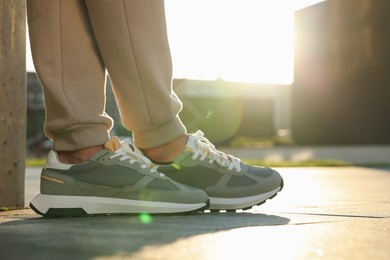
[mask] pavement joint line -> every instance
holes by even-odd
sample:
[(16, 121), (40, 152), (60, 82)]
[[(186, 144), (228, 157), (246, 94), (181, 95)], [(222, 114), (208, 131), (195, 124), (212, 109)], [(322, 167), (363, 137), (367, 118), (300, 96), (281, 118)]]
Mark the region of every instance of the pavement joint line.
[(302, 215), (306, 215), (321, 216), (338, 217), (357, 218), (366, 218), (381, 219), (385, 219), (390, 218), (390, 216), (371, 216), (357, 215), (353, 215), (335, 214), (315, 213), (294, 212), (275, 212), (273, 213), (282, 214), (287, 214)]
[(293, 223), (289, 223), (286, 225), (291, 226), (298, 226), (309, 225), (322, 224), (335, 223), (340, 222), (344, 222), (347, 220), (335, 220), (331, 221), (323, 221), (309, 222)]

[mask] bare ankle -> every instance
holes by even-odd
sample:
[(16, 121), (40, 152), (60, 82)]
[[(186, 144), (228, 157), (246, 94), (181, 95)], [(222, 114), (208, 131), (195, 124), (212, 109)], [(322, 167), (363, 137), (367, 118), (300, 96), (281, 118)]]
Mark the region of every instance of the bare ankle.
[(94, 155), (102, 149), (103, 149), (103, 145), (99, 145), (101, 146), (97, 146), (89, 147), (74, 151), (59, 151), (58, 154), (59, 160), (64, 163), (73, 164), (85, 163), (86, 162)]
[(172, 162), (185, 148), (186, 144), (188, 140), (188, 136), (187, 135), (183, 135), (178, 138), (166, 144), (157, 147), (142, 149), (142, 150), (146, 156), (150, 159), (154, 161), (163, 163), (164, 162)]

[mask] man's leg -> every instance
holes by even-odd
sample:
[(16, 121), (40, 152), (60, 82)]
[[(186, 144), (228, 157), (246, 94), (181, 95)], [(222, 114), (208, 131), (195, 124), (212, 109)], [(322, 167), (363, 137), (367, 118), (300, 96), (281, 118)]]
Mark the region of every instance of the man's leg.
[(98, 45), (112, 82), (123, 123), (126, 127), (133, 131), (136, 145), (141, 149), (156, 147), (177, 142), (181, 145), (174, 145), (179, 152), (183, 150), (186, 142), (185, 128), (179, 119), (178, 114), (182, 107), (180, 100), (172, 90), (172, 67), (165, 20), (164, 2), (160, 0), (133, 0), (129, 1), (117, 0), (108, 1), (104, 0), (86, 0), (89, 15)]
[(104, 96), (105, 70), (89, 24), (84, 0), (33, 0), (28, 2), (32, 49), (37, 70), (45, 90), (46, 108), (47, 113), (46, 132), (54, 141), (54, 149), (61, 152), (50, 151), (41, 175), (41, 192), (29, 205), (39, 214), (46, 216), (77, 216), (101, 214), (130, 214), (143, 212), (162, 213), (190, 212), (207, 207), (208, 197), (204, 191), (180, 184), (157, 172), (148, 159), (134, 152), (134, 148), (125, 142), (120, 143), (118, 138), (107, 138), (112, 121), (104, 112)]
[(44, 89), (46, 112), (45, 132), (49, 138), (53, 140), (53, 148), (57, 151), (74, 151), (98, 146), (87, 156), (88, 158), (108, 140), (108, 132), (112, 125), (112, 120), (104, 113), (105, 103), (105, 69), (91, 29), (84, 1), (80, 0), (28, 0), (28, 18), (32, 53), (36, 70)]

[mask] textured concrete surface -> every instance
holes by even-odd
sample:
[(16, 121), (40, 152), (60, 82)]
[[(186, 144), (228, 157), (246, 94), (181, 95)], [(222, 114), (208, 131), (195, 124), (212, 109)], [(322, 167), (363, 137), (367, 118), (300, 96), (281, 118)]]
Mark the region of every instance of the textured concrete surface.
[[(30, 209), (4, 212), (0, 213), (0, 259), (203, 259), (235, 259), (239, 258), (254, 259), (390, 259), (390, 169), (375, 169), (351, 167), (336, 168), (279, 168), (286, 182), (285, 189), (274, 199), (249, 211), (233, 213), (203, 213), (187, 216), (152, 216), (146, 219), (138, 216), (116, 216), (58, 219), (45, 219), (33, 213)], [(29, 168), (26, 175), (26, 200), (30, 200), (39, 190), (39, 169)]]
[(27, 95), (26, 72), (26, 57), (25, 53), (26, 47), (26, 1), (16, 0), (0, 0), (0, 107), (0, 160), (1, 164), (0, 171), (0, 205), (10, 207), (22, 207), (24, 203), (24, 196), (23, 191), (24, 183), (25, 153), (21, 152), (25, 150), (26, 144), (26, 127)]

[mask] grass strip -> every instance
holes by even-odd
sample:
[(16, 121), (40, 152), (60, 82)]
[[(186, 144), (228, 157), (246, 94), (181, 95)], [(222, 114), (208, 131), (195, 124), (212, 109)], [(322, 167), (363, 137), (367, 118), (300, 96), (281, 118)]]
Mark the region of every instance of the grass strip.
[(46, 159), (40, 158), (27, 158), (25, 162), (26, 163), (26, 167), (43, 167), (44, 163), (45, 163)]
[(349, 166), (353, 166), (353, 164), (352, 163), (340, 160), (316, 160), (294, 161), (274, 161), (254, 160), (243, 160), (243, 161), (252, 165), (264, 166), (269, 167), (336, 167)]

